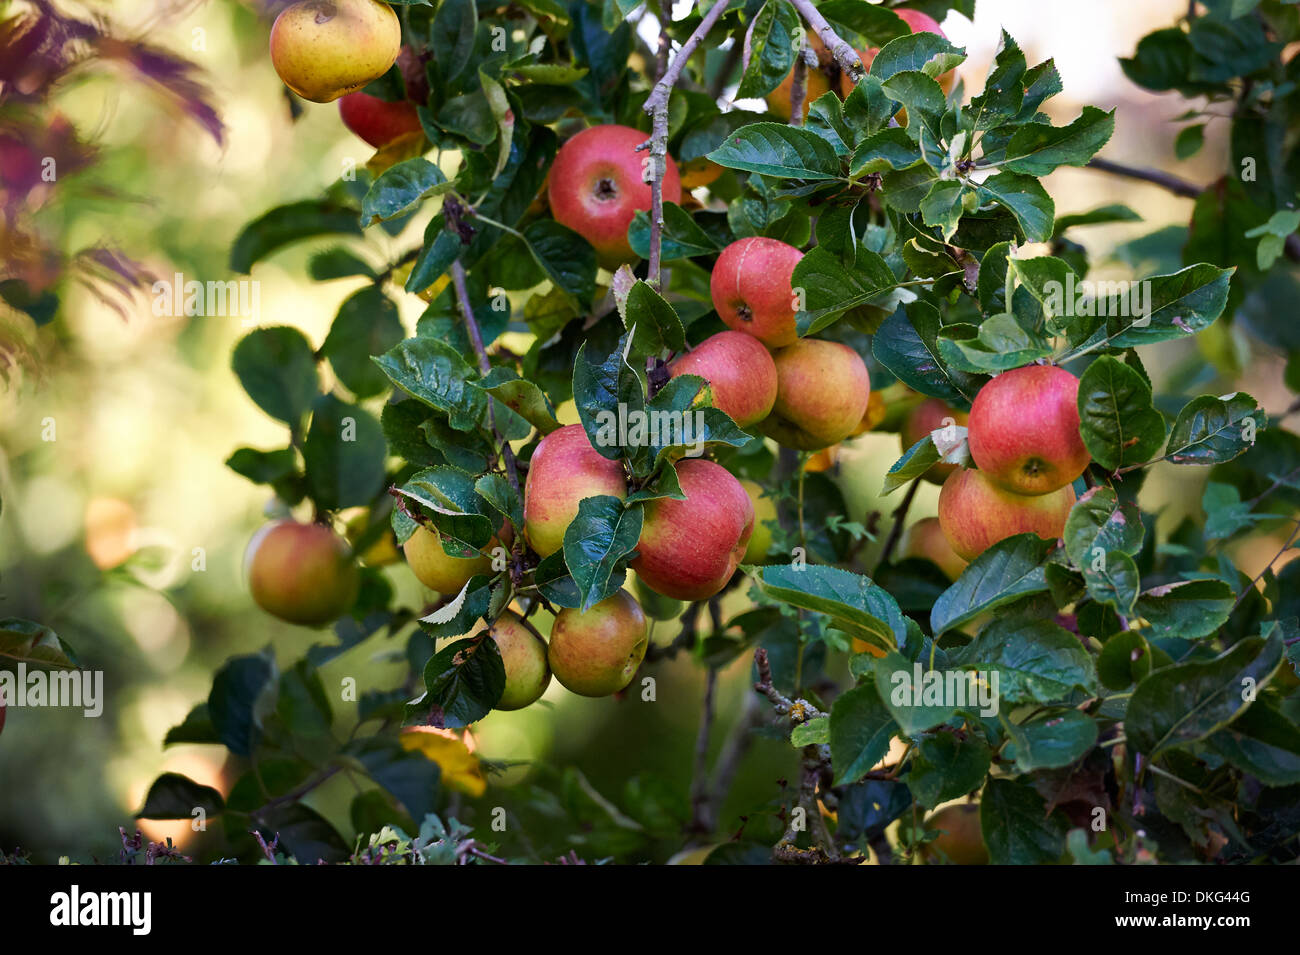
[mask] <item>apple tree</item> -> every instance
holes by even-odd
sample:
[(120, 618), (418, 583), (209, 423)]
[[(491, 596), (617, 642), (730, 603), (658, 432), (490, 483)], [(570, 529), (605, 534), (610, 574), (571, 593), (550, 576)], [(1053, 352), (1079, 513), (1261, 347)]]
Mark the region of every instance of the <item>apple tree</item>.
[[(177, 775), (158, 779), (141, 814), (188, 818), (194, 804), (221, 814), (236, 852), (321, 860), (487, 862), (568, 858), (663, 859), (662, 846), (705, 847), (715, 862), (966, 861), (1080, 863), (1294, 861), (1300, 817), (1300, 632), (1295, 563), (1273, 569), (1300, 532), (1300, 440), (1232, 384), (1248, 352), (1282, 354), (1295, 391), (1297, 341), (1288, 317), (1296, 280), (1295, 69), (1283, 52), (1300, 34), (1293, 4), (1212, 0), (1143, 39), (1123, 69), (1135, 83), (1190, 99), (1176, 145), (1190, 155), (1213, 122), (1231, 126), (1225, 174), (1207, 187), (1097, 159), (1113, 133), (1115, 112), (1089, 106), (1057, 125), (1044, 112), (1063, 84), (1051, 60), (1033, 64), (1006, 33), (987, 76), (973, 76), (938, 24), (951, 11), (971, 17), (974, 0), (878, 5), (849, 0), (704, 0), (676, 20), (658, 0), (393, 0), (338, 0), (337, 7), (390, 31), (352, 60), (271, 39), (282, 77), (312, 56), (353, 129), (379, 149), (320, 196), (263, 211), (238, 235), (229, 264), (245, 274), (289, 244), (322, 238), (308, 278), (356, 283), (320, 342), (288, 324), (252, 330), (235, 348), (232, 367), (252, 402), (285, 427), (279, 447), (235, 449), (227, 464), (273, 496), (280, 520), (322, 526), (331, 555), (346, 533), (361, 565), (341, 571), (313, 550), (258, 551), (273, 613), (305, 588), (335, 621), (332, 635), (286, 666), (268, 652), (228, 660), (202, 703), (166, 742), (221, 742), (250, 767), (226, 799)], [(470, 750), (474, 725), (538, 697), (550, 681), (631, 707), (665, 659), (685, 655), (704, 671), (700, 758), (692, 790), (610, 799), (563, 771), (503, 830), (494, 828), (480, 756)], [(1096, 282), (1080, 232), (1138, 217), (1123, 204), (1060, 215), (1042, 179), (1064, 165), (1147, 180), (1196, 198), (1191, 221), (1131, 244), (1132, 280)], [(886, 509), (853, 519), (832, 471), (835, 446), (867, 430), (905, 435), (882, 489)], [(790, 779), (740, 827), (720, 807), (749, 737), (774, 732), (789, 747)], [(347, 650), (388, 640), (408, 664), (408, 679), (339, 704), (318, 669)], [(1142, 492), (1157, 467), (1207, 475), (1200, 517), (1160, 526)], [(719, 674), (743, 658), (754, 688), (715, 767), (707, 759)], [(340, 772), (359, 783), (347, 836), (303, 799)], [(424, 606), (402, 604), (391, 585), (398, 548), (437, 597)], [(1232, 560), (1248, 536), (1286, 543), (1252, 580)], [(903, 533), (920, 481), (942, 483), (938, 519)], [(564, 820), (558, 836), (527, 839), (528, 815)], [(670, 644), (646, 644), (647, 616), (680, 630)], [(406, 295), (426, 303), (412, 335), (396, 305)], [(1148, 374), (1153, 354), (1181, 360), (1174, 375)], [(325, 731), (336, 719), (355, 727), (342, 743)]]

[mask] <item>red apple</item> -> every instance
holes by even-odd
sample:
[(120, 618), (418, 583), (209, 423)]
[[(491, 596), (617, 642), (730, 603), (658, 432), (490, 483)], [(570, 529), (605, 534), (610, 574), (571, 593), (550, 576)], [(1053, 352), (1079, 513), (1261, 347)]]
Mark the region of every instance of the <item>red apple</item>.
[(967, 561), (961, 558), (953, 549), (944, 534), (938, 517), (925, 517), (909, 527), (906, 533), (903, 549), (903, 556), (928, 560), (938, 566), (950, 580), (955, 580), (967, 566)]
[(862, 420), (869, 404), (870, 382), (868, 371), (861, 357), (845, 344), (815, 339), (801, 339), (788, 347), (778, 350), (774, 355), (778, 379), (778, 391), (772, 414), (763, 422), (763, 432), (787, 447), (810, 451), (823, 449), (851, 436)]
[(764, 237), (749, 237), (731, 243), (719, 255), (711, 274), (710, 287), (712, 301), (723, 322), (730, 328), (753, 336), (771, 349), (793, 344), (797, 338), (795, 319), (797, 309), (792, 284), (793, 271), (803, 255), (797, 248), (778, 240)]
[(359, 592), (359, 572), (348, 543), (328, 527), (318, 524), (303, 524), (285, 520), (264, 525), (250, 541), (245, 556), (245, 571), (253, 599), (264, 610), (288, 622), (310, 626), (319, 626), (335, 620), (352, 606)]
[[(559, 149), (548, 175), (548, 199), (554, 218), (586, 239), (595, 249), (601, 265), (611, 269), (637, 259), (627, 239), (628, 228), (638, 210), (649, 212), (652, 199), (651, 186), (644, 176), (651, 153), (636, 148), (650, 139), (647, 133), (622, 125), (603, 125), (588, 128), (575, 135)], [(679, 169), (669, 156), (661, 189), (664, 202), (681, 203), (682, 195)]]
[(1004, 489), (990, 481), (983, 471), (963, 468), (952, 473), (943, 484), (938, 501), (938, 516), (944, 535), (958, 556), (966, 560), (972, 560), (992, 545), (1010, 536), (1030, 532), (1049, 540), (1061, 537), (1069, 513), (1077, 498), (1070, 484), (1047, 494), (1032, 496), (1019, 495)]
[[(506, 674), (506, 686), (494, 709), (505, 711), (521, 709), (533, 703), (543, 695), (551, 680), (551, 673), (548, 663), (548, 645), (530, 624), (512, 611), (506, 610), (487, 629), (496, 643), (503, 661)], [(481, 633), (485, 625), (481, 622), (471, 634)]]
[(592, 447), (581, 424), (563, 426), (542, 439), (532, 457), (525, 486), (524, 512), (526, 537), (531, 547), (543, 558), (562, 549), (565, 530), (577, 514), (580, 502), (587, 497), (610, 495), (623, 499), (628, 493), (622, 465), (601, 455)]
[[(940, 399), (931, 397), (925, 399), (908, 414), (901, 427), (900, 432), (904, 452), (933, 431), (952, 424), (964, 426), (968, 423), (968, 414), (951, 407)], [(923, 475), (924, 479), (935, 484), (942, 484), (949, 474), (955, 470), (959, 465), (941, 462), (934, 465)]]
[(575, 608), (565, 608), (557, 614), (551, 631), (548, 655), (549, 665), (557, 680), (569, 690), (582, 696), (597, 697), (613, 694), (627, 686), (643, 660), (648, 643), (648, 626), (642, 607), (625, 591), (621, 590), (584, 612)]
[(675, 359), (669, 366), (671, 376), (686, 374), (703, 377), (711, 386), (714, 406), (725, 412), (743, 428), (765, 419), (772, 409), (777, 393), (777, 376), (776, 367), (769, 352), (756, 338), (734, 331), (724, 331), (709, 337), (689, 352)]
[(979, 390), (970, 412), (968, 441), (973, 461), (989, 478), (1006, 489), (1024, 495), (1046, 494), (1073, 482), (1086, 468), (1091, 458), (1080, 434), (1080, 422), (1077, 404), (1079, 380), (1063, 369), (1052, 365), (1029, 365), (1000, 374)]
[(375, 148), (381, 148), (406, 135), (421, 132), (422, 128), (418, 116), (416, 106), (408, 100), (388, 101), (357, 91), (344, 96), (338, 101), (342, 122), (349, 130)]
[(686, 459), (677, 464), (677, 476), (686, 500), (663, 498), (652, 500), (645, 506), (643, 529), (637, 545), (638, 555), (630, 564), (642, 582), (659, 594), (682, 600), (704, 600), (719, 592), (733, 574), (746, 551), (755, 520), (754, 508), (742, 484), (723, 467), (705, 459)]

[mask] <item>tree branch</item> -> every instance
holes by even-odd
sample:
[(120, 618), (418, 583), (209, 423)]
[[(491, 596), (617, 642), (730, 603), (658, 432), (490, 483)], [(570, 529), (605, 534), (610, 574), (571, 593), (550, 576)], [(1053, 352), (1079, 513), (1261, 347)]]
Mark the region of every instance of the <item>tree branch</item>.
[(848, 76), (855, 86), (866, 72), (860, 57), (853, 47), (835, 33), (831, 26), (813, 4), (811, 0), (791, 0), (792, 4), (812, 29), (816, 32), (833, 56), (843, 74)]
[(894, 521), (889, 536), (886, 541), (876, 565), (877, 571), (888, 563), (890, 558), (900, 539), (904, 521), (919, 487), (921, 477), (912, 481), (902, 501), (892, 514)]
[(663, 215), (662, 182), (667, 166), (668, 104), (672, 89), (680, 77), (690, 57), (727, 8), (729, 0), (716, 0), (678, 52), (647, 98), (643, 108), (652, 118), (651, 136), (648, 145), (652, 161), (650, 226), (651, 230), (647, 282), (658, 290), (663, 280), (661, 264)]
[(1161, 171), (1130, 166), (1109, 160), (1096, 157), (1087, 162), (1087, 167), (1115, 175), (1159, 185), (1175, 195), (1186, 198), (1195, 198), (1205, 191), (1203, 187), (1174, 175)]
[(715, 715), (715, 698), (717, 678), (717, 668), (707, 667), (701, 720), (696, 739), (694, 770), (691, 791), (692, 813), (690, 831), (698, 834), (712, 832), (715, 827), (711, 804), (708, 768), (708, 747)]

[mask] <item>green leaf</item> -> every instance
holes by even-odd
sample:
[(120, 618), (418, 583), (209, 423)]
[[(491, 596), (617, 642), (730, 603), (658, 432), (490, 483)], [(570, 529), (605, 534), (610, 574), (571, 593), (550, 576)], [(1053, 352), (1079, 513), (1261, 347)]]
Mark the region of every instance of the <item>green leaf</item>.
[(324, 235), (362, 235), (362, 230), (357, 221), (357, 209), (326, 200), (306, 200), (272, 209), (246, 225), (232, 245), (230, 256), (230, 268), (237, 273), (248, 274), (254, 264), (284, 246), (308, 238)]
[(1083, 373), (1078, 389), (1078, 406), (1081, 436), (1093, 459), (1101, 466), (1113, 471), (1127, 465), (1144, 463), (1157, 453), (1166, 438), (1164, 419), (1153, 407), (1150, 385), (1137, 370), (1113, 357), (1103, 356), (1094, 361)]
[(371, 285), (359, 290), (343, 302), (321, 349), (323, 355), (328, 358), (339, 380), (360, 399), (380, 394), (388, 384), (381, 370), (370, 360), (372, 355), (379, 355), (398, 344), (403, 338), (404, 333), (397, 307), (378, 286)]
[(1165, 456), (1171, 463), (1209, 465), (1228, 461), (1246, 452), (1254, 444), (1257, 432), (1267, 426), (1267, 417), (1254, 398), (1242, 391), (1219, 397), (1203, 395), (1193, 399), (1179, 413), (1168, 440)]
[(920, 150), (902, 127), (887, 127), (865, 138), (855, 146), (850, 163), (850, 175), (855, 179), (870, 173), (909, 168), (921, 161)]
[(810, 745), (825, 745), (830, 743), (830, 717), (819, 717), (804, 723), (795, 726), (791, 733), (790, 742), (792, 746), (799, 747)]
[(1012, 214), (1027, 239), (1033, 242), (1047, 242), (1052, 235), (1055, 210), (1054, 203), (1042, 185), (1033, 177), (1011, 172), (1002, 172), (984, 181), (979, 189)]
[(495, 366), (476, 384), (545, 435), (559, 428), (551, 401), (538, 385), (531, 381), (520, 378), (514, 370), (504, 366)]
[(1154, 664), (1152, 647), (1138, 630), (1126, 630), (1111, 636), (1097, 656), (1096, 667), (1099, 679), (1106, 688), (1120, 691), (1141, 680), (1150, 672)]
[(1264, 701), (1257, 700), (1227, 727), (1209, 737), (1207, 744), (1235, 766), (1258, 779), (1268, 787), (1293, 786), (1300, 783), (1300, 727)]
[(523, 530), (524, 521), (520, 496), (504, 476), (494, 473), (488, 473), (479, 477), (475, 483), (475, 491), (496, 510), (509, 520), (516, 530)]
[(1185, 160), (1190, 158), (1200, 151), (1204, 143), (1205, 124), (1193, 124), (1185, 127), (1179, 131), (1175, 139), (1175, 157), (1180, 160)]
[(724, 167), (782, 178), (819, 181), (839, 179), (842, 175), (841, 163), (832, 145), (819, 135), (804, 129), (771, 122), (760, 122), (743, 127), (730, 135), (708, 158)]
[(398, 163), (387, 170), (372, 183), (362, 202), (361, 220), (366, 225), (379, 221), (392, 219), (412, 211), (426, 198), (450, 190), (454, 184), (449, 183), (439, 167), (422, 157), (415, 157)]
[(626, 505), (621, 499), (608, 495), (600, 495), (583, 499), (579, 505), (578, 513), (565, 531), (563, 547), (565, 561), (581, 596), (583, 612), (616, 593), (624, 581), (626, 564), (635, 551), (643, 525), (643, 507)]
[(686, 350), (685, 331), (681, 320), (673, 306), (642, 280), (636, 280), (621, 303), (620, 313), (623, 319), (624, 327), (630, 331), (635, 327), (633, 350), (637, 354), (654, 355), (665, 349), (676, 352)]
[(939, 229), (944, 241), (949, 242), (956, 231), (965, 208), (964, 201), (970, 192), (961, 182), (944, 180), (936, 183), (919, 205), (919, 210), (926, 225)]
[(220, 740), (236, 756), (249, 756), (260, 740), (264, 717), (273, 710), (278, 692), (278, 672), (272, 652), (269, 648), (258, 654), (232, 657), (215, 675), (207, 703), (212, 724)]
[(313, 254), (308, 263), (308, 274), (315, 281), (327, 281), (335, 279), (358, 276), (374, 279), (378, 277), (371, 265), (359, 256), (344, 248), (332, 248)]
[(947, 40), (935, 33), (923, 32), (905, 34), (886, 43), (875, 56), (870, 67), (870, 74), (883, 82), (904, 71), (920, 71), (931, 77), (939, 77), (965, 60), (965, 50), (954, 46)]
[(953, 662), (962, 667), (979, 671), (994, 670), (998, 673), (998, 696), (1002, 703), (1053, 703), (1067, 700), (1076, 687), (1094, 693), (1096, 686), (1093, 662), (1078, 637), (1049, 620), (1020, 616), (997, 618), (983, 628), (977, 638), (953, 656)]
[(1141, 216), (1127, 206), (1120, 204), (1108, 204), (1083, 213), (1072, 214), (1056, 217), (1054, 233), (1058, 236), (1069, 228), (1081, 226), (1142, 221)]
[(619, 418), (621, 405), (625, 408), (630, 421), (633, 413), (643, 413), (645, 409), (644, 387), (641, 378), (624, 358), (630, 345), (629, 336), (625, 334), (611, 353), (597, 365), (586, 358), (586, 341), (580, 346), (574, 362), (572, 392), (581, 422), (594, 449), (609, 460), (620, 460), (624, 455), (624, 449), (616, 442), (609, 442), (604, 432), (604, 422), (610, 413)]
[(1044, 714), (1022, 724), (1004, 723), (1015, 748), (1016, 768), (1023, 772), (1067, 767), (1078, 761), (1096, 744), (1099, 733), (1096, 721), (1076, 709), (1065, 709)]
[(1140, 511), (1136, 503), (1120, 501), (1115, 491), (1108, 487), (1095, 487), (1089, 489), (1075, 504), (1066, 521), (1064, 537), (1066, 551), (1072, 563), (1082, 569), (1111, 550), (1120, 550), (1130, 555), (1137, 555), (1141, 549), (1144, 535)]
[(891, 466), (885, 477), (882, 494), (886, 495), (910, 483), (928, 471), (942, 459), (931, 437), (928, 435), (909, 448), (900, 459)]
[(769, 565), (761, 568), (756, 579), (764, 594), (799, 608), (826, 614), (837, 628), (883, 648), (892, 648), (906, 641), (906, 627), (901, 611), (893, 597), (865, 576), (825, 565)]
[[(1206, 328), (1216, 320), (1227, 305), (1230, 280), (1236, 268), (1223, 269), (1202, 262), (1169, 275), (1157, 276), (1144, 280), (1147, 314), (1133, 316), (1127, 300), (1131, 297), (1127, 294), (1110, 299), (1105, 305), (1104, 314), (1109, 315), (1107, 331), (1110, 336), (1109, 347), (1126, 348), (1190, 336)], [(1103, 311), (1099, 302), (1097, 311), (1100, 315)]]
[(347, 754), (361, 763), (372, 780), (393, 796), (413, 819), (421, 819), (437, 809), (437, 799), (440, 776), (440, 765), (418, 752), (407, 751), (395, 738), (381, 736), (372, 736), (352, 741), (346, 749)]
[(1063, 128), (1037, 123), (1026, 124), (1017, 129), (1008, 144), (1002, 166), (1010, 171), (1037, 177), (1045, 176), (1062, 165), (1083, 166), (1108, 142), (1114, 130), (1114, 110), (1107, 112), (1092, 106), (1085, 106), (1076, 120)]
[(523, 235), (533, 256), (553, 283), (585, 305), (589, 305), (594, 292), (597, 267), (595, 251), (588, 242), (576, 233), (552, 219), (537, 219), (524, 230)]
[(958, 404), (968, 404), (978, 390), (980, 380), (963, 371), (948, 368), (940, 356), (937, 336), (943, 326), (938, 310), (930, 303), (918, 301), (893, 312), (872, 337), (872, 351), (875, 358), (908, 386), (924, 394)]
[(959, 324), (945, 326), (941, 336), (937, 338), (938, 351), (946, 363), (968, 373), (985, 373), (1011, 370), (1051, 355), (1051, 343), (1039, 333), (1026, 331), (1014, 313), (1004, 312), (989, 317), (978, 326)]
[(936, 601), (931, 612), (931, 626), (936, 637), (946, 631), (959, 627), (982, 613), (1015, 601), (1026, 595), (1048, 590), (1042, 563), (1055, 544), (1031, 533), (1015, 535), (997, 543), (976, 558), (953, 584)]
[[(665, 262), (711, 254), (718, 251), (718, 244), (696, 222), (691, 215), (675, 203), (665, 201), (663, 205), (664, 223), (661, 233), (661, 260)], [(643, 259), (648, 259), (650, 244), (650, 227), (648, 213), (638, 209), (629, 228), (628, 239), (633, 250)]]
[[(891, 651), (873, 663), (874, 681), (880, 698), (905, 736), (914, 736), (950, 720), (956, 714), (957, 702), (949, 696), (944, 670), (928, 667), (928, 659), (921, 658), (914, 663), (895, 651)], [(961, 682), (955, 691), (965, 694), (970, 683), (969, 674), (956, 673), (953, 678)]]
[(296, 329), (284, 326), (253, 330), (237, 344), (232, 357), (232, 368), (244, 389), (258, 406), (273, 418), (295, 426), (320, 392), (320, 385), (314, 353), (306, 337)]
[(1186, 639), (1196, 639), (1211, 635), (1226, 623), (1235, 603), (1235, 595), (1228, 584), (1219, 579), (1197, 579), (1178, 581), (1152, 588), (1139, 595), (1134, 613), (1148, 622), (1150, 629), (1146, 633), (1149, 638), (1176, 637)]
[(478, 374), (456, 350), (446, 343), (430, 338), (412, 338), (399, 343), (383, 355), (373, 359), (395, 386), (418, 401), (449, 415), (452, 426), (458, 430), (467, 431), (477, 426), (485, 418), (488, 402), (485, 394), (471, 382)]
[(747, 36), (748, 65), (745, 69), (735, 96), (739, 98), (762, 97), (774, 90), (791, 71), (794, 65), (796, 50), (793, 37), (800, 24), (799, 18), (790, 5), (782, 0), (768, 0), (754, 19)]
[(1197, 742), (1222, 729), (1245, 709), (1278, 669), (1282, 658), (1282, 642), (1275, 629), (1268, 637), (1252, 637), (1241, 640), (1212, 660), (1204, 662), (1180, 663), (1154, 671), (1139, 683), (1130, 699), (1125, 720), (1126, 736), (1135, 750), (1153, 757), (1167, 749)]
[(835, 699), (830, 715), (830, 744), (832, 761), (835, 771), (833, 785), (847, 785), (858, 781), (887, 754), (891, 740), (898, 730), (888, 710), (881, 700), (874, 684), (867, 683), (848, 690)]
[(1111, 607), (1120, 615), (1126, 617), (1133, 613), (1140, 588), (1140, 579), (1136, 561), (1127, 553), (1120, 550), (1112, 550), (1097, 558), (1092, 559), (1081, 569), (1089, 595), (1097, 602)]
[(1065, 839), (1068, 823), (1059, 809), (1049, 809), (1045, 800), (1030, 783), (998, 778), (990, 780), (983, 792), (980, 804), (981, 827), (984, 841), (989, 851), (990, 862), (996, 865), (1026, 865), (1053, 864), (1059, 861), (1065, 850)]
[(134, 818), (169, 820), (185, 820), (205, 819), (221, 814), (226, 806), (219, 790), (196, 782), (183, 775), (172, 773), (164, 773), (157, 778), (150, 787), (143, 806)]
[(11, 617), (0, 619), (0, 662), (9, 661), (39, 668), (77, 669), (79, 665), (73, 652), (49, 627), (30, 621)]
[(427, 663), (423, 673), (425, 692), (406, 706), (406, 725), (416, 723), (452, 729), (462, 728), (483, 718), (496, 705), (505, 687), (506, 677), (505, 668), (496, 641), (484, 635), (477, 638), (459, 640), (438, 651)]
[(793, 271), (791, 283), (796, 295), (802, 294), (804, 307), (796, 316), (796, 327), (801, 336), (812, 335), (828, 326), (848, 310), (868, 303), (892, 289), (899, 283), (881, 256), (864, 248), (857, 249), (855, 266), (852, 272), (845, 268), (838, 257), (823, 248), (814, 248), (803, 256)]
[(991, 764), (992, 753), (988, 746), (972, 734), (961, 738), (954, 733), (940, 732), (921, 739), (905, 778), (908, 787), (921, 805), (932, 808), (944, 802), (961, 797), (976, 789), (983, 783)]
[(303, 445), (305, 472), (310, 495), (320, 508), (328, 510), (368, 504), (384, 485), (386, 446), (380, 424), (367, 412), (358, 406), (347, 404), (332, 395), (322, 395), (313, 405), (312, 420)]
[(172, 745), (198, 743), (220, 743), (221, 739), (217, 734), (212, 722), (207, 702), (196, 705), (187, 715), (184, 721), (168, 730), (163, 743), (164, 747)]

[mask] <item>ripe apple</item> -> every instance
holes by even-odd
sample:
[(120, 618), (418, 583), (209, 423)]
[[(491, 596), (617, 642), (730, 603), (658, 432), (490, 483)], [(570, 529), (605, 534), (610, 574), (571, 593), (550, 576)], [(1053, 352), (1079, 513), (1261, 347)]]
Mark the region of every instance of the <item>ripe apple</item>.
[(818, 450), (837, 443), (852, 434), (860, 423), (868, 407), (870, 394), (869, 374), (861, 357), (845, 344), (815, 339), (802, 339), (774, 354), (778, 378), (778, 394), (772, 413), (763, 424), (763, 432), (783, 445), (800, 450)]
[(771, 349), (793, 344), (797, 338), (795, 319), (797, 310), (792, 285), (793, 271), (803, 255), (797, 248), (779, 240), (763, 237), (749, 237), (732, 242), (720, 254), (711, 273), (710, 288), (712, 301), (723, 322), (730, 328), (753, 336)]
[(624, 688), (631, 680), (644, 657), (648, 643), (648, 625), (641, 607), (625, 590), (620, 591), (584, 612), (574, 608), (564, 608), (555, 618), (551, 633), (548, 655), (549, 665), (557, 680), (569, 690), (582, 696), (597, 697), (610, 695)]
[(721, 465), (703, 459), (683, 459), (677, 466), (677, 476), (686, 500), (658, 498), (645, 505), (642, 533), (637, 545), (638, 555), (630, 565), (646, 585), (662, 595), (682, 600), (704, 600), (719, 592), (732, 575), (745, 553), (754, 528), (755, 510), (742, 484)]
[(525, 534), (530, 545), (542, 558), (562, 549), (565, 530), (576, 516), (581, 499), (608, 494), (623, 499), (627, 494), (626, 481), (621, 463), (605, 458), (593, 448), (581, 424), (563, 426), (543, 438), (532, 456), (525, 486), (524, 510)]
[(270, 38), (270, 52), (273, 65), (285, 85), (304, 98), (319, 103), (331, 102), (362, 87), (383, 75), (396, 61), (401, 45), (401, 28), (397, 15), (389, 5), (373, 0), (300, 0), (281, 12), (274, 23)]
[(966, 560), (972, 560), (995, 543), (1013, 535), (1030, 532), (1049, 540), (1061, 537), (1067, 517), (1077, 498), (1071, 485), (1046, 494), (1033, 496), (1018, 495), (994, 484), (983, 471), (962, 467), (950, 475), (943, 484), (938, 501), (938, 516), (943, 532), (956, 554)]
[[(806, 118), (812, 103), (832, 88), (828, 72), (839, 78), (839, 72), (832, 55), (818, 34), (811, 32), (807, 34), (809, 48), (817, 54), (819, 66), (805, 69), (805, 92), (801, 111)], [(787, 122), (791, 119), (791, 100), (794, 72), (793, 68), (780, 85), (765, 97), (769, 111)]]
[(989, 861), (988, 852), (983, 840), (980, 819), (979, 806), (975, 804), (961, 804), (949, 806), (932, 815), (925, 823), (925, 828), (941, 830), (941, 834), (933, 841), (924, 845), (922, 851), (928, 860), (939, 862), (945, 859), (955, 865), (986, 865)]
[(777, 396), (777, 372), (770, 353), (756, 338), (734, 331), (722, 331), (706, 339), (690, 351), (673, 360), (669, 366), (670, 375), (696, 375), (708, 381), (712, 390), (714, 406), (726, 413), (742, 428), (758, 423), (770, 413)]
[(495, 536), (483, 550), (487, 552), (465, 557), (457, 557), (446, 552), (440, 535), (435, 528), (419, 526), (402, 546), (409, 567), (421, 583), (440, 594), (452, 596), (456, 595), (474, 575), (491, 573), (492, 559), (489, 555), (502, 541)]
[[(637, 259), (627, 239), (628, 228), (638, 210), (650, 212), (653, 191), (642, 170), (649, 171), (649, 150), (637, 151), (637, 147), (648, 140), (648, 134), (630, 127), (611, 124), (591, 127), (576, 134), (559, 149), (548, 175), (548, 200), (555, 219), (582, 236), (595, 248), (599, 263), (610, 270)], [(661, 195), (665, 202), (680, 203), (682, 198), (680, 173), (672, 157), (667, 157)]]
[(967, 561), (956, 554), (944, 533), (937, 517), (926, 517), (916, 522), (908, 528), (904, 541), (903, 556), (926, 559), (938, 566), (950, 580), (955, 580), (967, 566)]
[(357, 598), (360, 584), (359, 572), (348, 543), (329, 528), (320, 524), (306, 524), (283, 520), (264, 525), (251, 540), (245, 554), (245, 571), (253, 599), (264, 610), (288, 622), (309, 626), (319, 626), (336, 619), (350, 608)]
[[(506, 674), (506, 686), (494, 709), (506, 711), (521, 709), (533, 703), (543, 695), (551, 680), (551, 673), (548, 663), (548, 647), (545, 641), (528, 622), (512, 611), (506, 610), (486, 629), (496, 643), (502, 658)], [(482, 632), (485, 626), (481, 621), (470, 636)]]
[(761, 563), (771, 548), (773, 539), (773, 526), (779, 519), (775, 500), (755, 481), (742, 478), (739, 482), (746, 492), (754, 509), (754, 519), (753, 530), (741, 562), (747, 564)]
[(422, 131), (415, 104), (407, 100), (387, 101), (357, 90), (344, 96), (338, 101), (342, 122), (353, 133), (375, 148), (381, 148), (404, 136)]
[(1091, 458), (1081, 436), (1077, 402), (1079, 379), (1060, 367), (1047, 365), (1030, 365), (1002, 373), (991, 380), (977, 394), (970, 413), (968, 439), (972, 460), (991, 480), (1007, 490), (1026, 495), (1047, 494), (1073, 482), (1086, 468)]
[[(969, 418), (967, 413), (953, 408), (938, 398), (929, 397), (916, 406), (906, 417), (900, 430), (904, 452), (933, 431), (951, 425), (966, 426)], [(951, 473), (957, 469), (958, 465), (940, 462), (934, 465), (922, 476), (926, 481), (941, 485)]]

